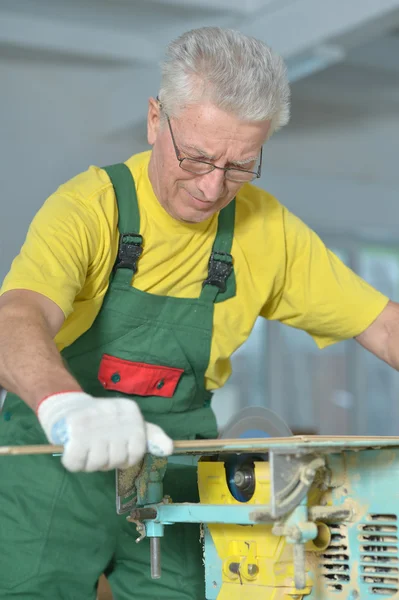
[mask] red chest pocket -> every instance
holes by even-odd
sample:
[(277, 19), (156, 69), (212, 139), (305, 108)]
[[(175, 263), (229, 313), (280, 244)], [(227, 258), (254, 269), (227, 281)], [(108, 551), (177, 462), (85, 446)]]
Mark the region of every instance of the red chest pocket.
[(177, 385), (185, 369), (181, 369), (138, 362), (134, 362), (104, 354), (101, 360), (99, 369), (98, 378), (104, 388), (108, 390), (119, 391), (123, 393), (142, 396), (151, 396), (172, 397), (175, 391)]

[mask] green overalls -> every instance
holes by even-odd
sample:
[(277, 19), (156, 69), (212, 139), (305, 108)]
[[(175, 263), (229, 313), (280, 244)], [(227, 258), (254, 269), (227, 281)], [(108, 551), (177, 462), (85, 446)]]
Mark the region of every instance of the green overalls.
[[(115, 471), (72, 474), (63, 468), (58, 457), (50, 455), (0, 457), (0, 600), (95, 600), (98, 577), (106, 572), (115, 600), (204, 600), (204, 582), (198, 525), (174, 525), (166, 528), (162, 546), (162, 576), (160, 580), (150, 580), (150, 552), (148, 539), (136, 544), (136, 529), (123, 515), (117, 516), (115, 506)], [(62, 353), (69, 368), (86, 392), (99, 397), (130, 396), (138, 403), (146, 420), (158, 424), (174, 439), (217, 436), (216, 420), (210, 407), (211, 393), (204, 388), (204, 375), (209, 362), (213, 322), (213, 303), (226, 300), (235, 295), (235, 281), (230, 252), (234, 229), (235, 200), (219, 213), (218, 229), (208, 267), (208, 274), (199, 297), (187, 299), (149, 294), (132, 287), (132, 278), (139, 267), (139, 255), (145, 251), (145, 242), (139, 234), (140, 224), (134, 181), (128, 168), (122, 164), (105, 168), (114, 186), (118, 204), (120, 241), (118, 256), (103, 305), (92, 327)], [(48, 442), (34, 414), (17, 396), (8, 394), (0, 419), (0, 445), (40, 444)], [(198, 501), (195, 469), (170, 464), (165, 477), (164, 488), (174, 501)]]

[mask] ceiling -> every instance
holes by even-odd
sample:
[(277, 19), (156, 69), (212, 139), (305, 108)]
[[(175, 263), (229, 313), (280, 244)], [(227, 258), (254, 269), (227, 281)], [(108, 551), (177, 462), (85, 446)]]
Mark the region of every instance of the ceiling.
[(60, 0), (1, 0), (0, 42), (27, 48), (46, 49), (66, 54), (94, 57), (99, 60), (110, 58), (120, 61), (134, 61), (150, 63), (159, 59), (167, 42), (181, 32), (198, 26), (215, 25), (237, 28), (246, 33), (263, 39), (286, 57), (294, 57), (302, 51), (314, 48), (336, 37), (346, 48), (377, 34), (399, 21), (399, 1), (392, 0), (276, 0)]
[(315, 173), (330, 179), (352, 179), (368, 184), (379, 182), (397, 187), (399, 176), (397, 163), (399, 127), (399, 0), (96, 0), (0, 0), (0, 58), (23, 63), (53, 63), (66, 68), (76, 65), (90, 69), (127, 70), (129, 76), (125, 86), (115, 86), (107, 129), (104, 135), (116, 139), (134, 135), (139, 140), (145, 142), (146, 100), (150, 94), (156, 94), (159, 77), (159, 65), (166, 44), (185, 30), (206, 25), (231, 27), (262, 39), (285, 57), (292, 86), (292, 122), (274, 137), (266, 154), (266, 173), (306, 177)]

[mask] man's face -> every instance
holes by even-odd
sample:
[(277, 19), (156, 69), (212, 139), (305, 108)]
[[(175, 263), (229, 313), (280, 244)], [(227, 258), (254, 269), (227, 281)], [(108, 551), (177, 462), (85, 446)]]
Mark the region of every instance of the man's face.
[[(235, 196), (243, 183), (228, 180), (223, 171), (216, 169), (204, 175), (193, 174), (182, 169), (179, 165), (168, 125), (166, 121), (161, 127), (159, 103), (152, 98), (149, 103), (148, 122), (148, 141), (153, 147), (149, 168), (149, 177), (155, 193), (161, 205), (172, 217), (178, 220), (193, 223), (204, 221), (227, 205)], [(178, 118), (171, 118), (170, 121), (180, 158), (186, 157), (208, 161), (220, 167), (231, 167), (242, 168), (253, 171), (257, 170), (260, 150), (267, 137), (270, 125), (270, 121), (256, 122), (241, 121), (236, 117), (217, 108), (208, 102), (200, 105), (190, 106), (180, 112)]]

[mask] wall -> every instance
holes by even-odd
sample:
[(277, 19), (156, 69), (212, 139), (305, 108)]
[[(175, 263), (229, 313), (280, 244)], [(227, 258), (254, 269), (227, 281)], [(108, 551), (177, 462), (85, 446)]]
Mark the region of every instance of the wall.
[(125, 159), (144, 147), (136, 141), (138, 134), (144, 140), (145, 128), (139, 131), (126, 129), (121, 135), (118, 131), (112, 133), (108, 127), (113, 111), (117, 111), (112, 90), (117, 86), (123, 86), (130, 75), (128, 69), (113, 70), (112, 66), (99, 68), (97, 64), (83, 63), (72, 60), (60, 61), (50, 56), (34, 56), (29, 60), (17, 55), (5, 58), (0, 52), (0, 79), (1, 83), (0, 106), (0, 185), (2, 191), (0, 229), (0, 280), (6, 273), (12, 259), (20, 248), (30, 221), (47, 196), (66, 180), (93, 164), (108, 164)]

